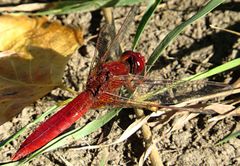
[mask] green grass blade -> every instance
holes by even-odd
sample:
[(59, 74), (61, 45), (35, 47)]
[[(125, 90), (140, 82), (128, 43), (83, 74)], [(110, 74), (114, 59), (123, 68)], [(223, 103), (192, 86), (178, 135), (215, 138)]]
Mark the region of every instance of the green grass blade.
[(144, 15), (143, 16), (138, 26), (134, 39), (132, 49), (133, 50), (135, 49), (137, 45), (141, 35), (145, 27), (156, 9), (158, 5), (163, 0), (156, 0), (152, 2), (151, 3), (148, 8)]
[(106, 160), (107, 162), (106, 158), (104, 158), (100, 160), (99, 165), (100, 166), (105, 166), (106, 164)]
[(238, 66), (240, 66), (240, 58), (236, 58), (238, 59), (235, 59), (231, 61), (221, 65), (205, 72), (199, 73), (195, 75), (188, 77), (182, 80), (188, 81), (186, 80), (197, 80), (204, 79), (209, 77), (220, 73), (234, 68)]
[(8, 163), (0, 163), (1, 166), (19, 166), (19, 162), (10, 162)]
[(232, 139), (237, 138), (239, 135), (240, 137), (240, 131), (239, 131), (232, 133), (227, 136), (218, 142), (216, 145), (220, 145), (227, 142)]
[(117, 0), (119, 1), (113, 0), (87, 0), (89, 1), (81, 0), (75, 0), (69, 1), (60, 1), (52, 3), (48, 6), (54, 6), (54, 8), (46, 11), (36, 12), (35, 15), (39, 15), (56, 14), (66, 14), (76, 12), (84, 12), (96, 10), (105, 7), (117, 7), (137, 4), (144, 1), (142, 0)]
[(173, 30), (169, 33), (168, 34), (163, 40), (156, 48), (153, 52), (149, 59), (148, 60), (147, 65), (149, 66), (147, 70), (148, 73), (149, 71), (154, 64), (158, 59), (162, 53), (165, 48), (183, 31), (186, 27), (187, 26), (191, 24), (195, 21), (201, 18), (207, 14), (219, 5), (225, 1), (223, 0), (212, 0), (198, 12), (193, 16), (184, 22), (179, 25)]

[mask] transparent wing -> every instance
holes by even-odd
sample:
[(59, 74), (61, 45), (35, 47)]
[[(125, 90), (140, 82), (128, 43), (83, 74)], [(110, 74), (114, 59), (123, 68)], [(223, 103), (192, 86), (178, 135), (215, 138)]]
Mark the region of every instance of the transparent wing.
[(105, 97), (108, 99), (108, 103), (103, 101), (92, 107), (96, 109), (101, 108), (111, 107), (116, 108), (136, 108), (147, 109), (152, 111), (156, 111), (160, 109), (164, 109), (166, 111), (173, 111), (171, 110), (178, 111), (185, 111), (193, 113), (199, 113), (210, 114), (214, 114), (215, 112), (209, 109), (203, 109), (208, 105), (193, 105), (198, 107), (187, 107), (169, 106), (163, 105), (156, 102), (146, 101), (139, 101), (127, 98), (113, 94), (109, 93), (105, 93)]
[[(224, 92), (231, 91), (228, 89), (232, 87), (220, 83), (212, 82), (208, 82), (204, 84), (213, 87), (219, 87), (223, 88), (221, 91), (213, 93), (207, 93), (207, 96), (200, 98), (198, 96), (194, 96), (201, 100), (196, 100), (193, 102), (191, 102), (183, 104), (183, 103), (176, 105), (175, 106), (176, 102), (172, 103), (167, 103), (173, 105), (164, 105), (165, 103), (154, 100), (148, 101), (150, 100), (146, 101), (139, 100), (139, 98), (130, 98), (122, 96), (112, 93), (106, 91), (101, 94), (101, 100), (98, 100), (93, 106), (93, 108), (111, 107), (118, 108), (144, 108), (152, 111), (156, 111), (160, 109), (164, 109), (164, 111), (184, 111), (198, 113), (210, 114), (214, 114), (217, 112), (211, 109), (211, 108), (207, 109), (209, 104), (216, 101), (212, 99), (216, 99), (218, 97), (223, 97), (228, 96), (222, 92)], [(165, 93), (160, 97), (168, 97), (170, 96)], [(201, 103), (198, 102), (205, 101), (207, 100), (211, 100), (211, 102), (207, 102)], [(183, 94), (182, 94), (180, 99), (184, 100)], [(228, 93), (229, 96), (232, 93)], [(193, 96), (191, 96), (191, 100)], [(170, 98), (173, 99), (173, 97)]]
[(98, 37), (96, 45), (96, 49), (95, 50), (93, 59), (91, 63), (90, 69), (89, 76), (94, 75), (98, 70), (98, 66), (100, 66), (100, 60), (101, 58), (107, 50), (115, 36), (115, 27), (111, 24), (105, 24), (101, 29), (99, 34)]
[(115, 29), (114, 25), (110, 24), (105, 24), (102, 29), (98, 37), (98, 41), (96, 46), (97, 48), (98, 54), (98, 58), (100, 58), (100, 60), (105, 53), (111, 44), (113, 39), (114, 39), (115, 35)]
[[(192, 103), (202, 101), (211, 100), (214, 102), (224, 96), (224, 92), (228, 92), (228, 95), (230, 95), (233, 88), (232, 86), (218, 82), (214, 82), (205, 80), (189, 81), (179, 81), (163, 79), (161, 80), (146, 79), (144, 76), (128, 75), (126, 76), (115, 76), (114, 79), (123, 81), (128, 89), (132, 90), (136, 90), (131, 98), (137, 101), (142, 101), (144, 100), (149, 101), (153, 101), (163, 105), (173, 105), (178, 104), (183, 102), (192, 101)], [(127, 98), (128, 94), (123, 92), (121, 95), (122, 98)], [(110, 92), (105, 91), (109, 94)]]
[[(205, 80), (189, 81), (181, 81), (159, 80), (155, 81), (149, 80), (145, 80), (143, 84), (140, 84), (136, 91), (135, 96), (135, 98), (140, 98), (138, 99), (144, 100), (157, 101), (162, 104), (167, 105), (173, 105), (188, 101), (194, 102), (198, 101), (193, 99), (201, 99), (199, 100), (200, 102), (202, 98), (202, 101), (210, 99), (213, 100), (219, 100), (219, 98), (217, 94), (226, 91), (234, 89), (229, 85), (217, 82), (213, 82)], [(216, 96), (213, 95), (211, 99), (206, 97), (213, 94), (216, 94)], [(143, 94), (139, 97), (139, 94)]]
[(133, 20), (137, 7), (135, 6), (131, 8), (131, 9), (123, 24), (116, 35), (115, 34), (115, 29), (113, 25), (111, 24), (106, 24), (101, 30), (99, 34), (95, 52), (94, 59), (91, 65), (90, 74), (90, 76), (95, 74), (99, 69), (100, 66), (108, 60), (116, 60), (116, 59), (112, 57), (119, 57), (119, 56), (121, 53), (120, 45), (119, 43), (123, 40), (127, 30)]

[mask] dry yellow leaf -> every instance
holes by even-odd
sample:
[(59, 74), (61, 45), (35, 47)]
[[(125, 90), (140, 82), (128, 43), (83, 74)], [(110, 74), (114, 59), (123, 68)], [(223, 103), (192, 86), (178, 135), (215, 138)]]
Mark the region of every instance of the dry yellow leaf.
[(9, 120), (18, 113), (26, 106), (32, 103), (56, 87), (60, 85), (65, 66), (70, 56), (77, 48), (77, 47), (83, 43), (83, 34), (81, 30), (76, 30), (72, 28), (64, 26), (57, 22), (50, 22), (44, 17), (31, 18), (26, 16), (18, 16), (4, 15), (0, 17), (0, 95), (0, 125)]

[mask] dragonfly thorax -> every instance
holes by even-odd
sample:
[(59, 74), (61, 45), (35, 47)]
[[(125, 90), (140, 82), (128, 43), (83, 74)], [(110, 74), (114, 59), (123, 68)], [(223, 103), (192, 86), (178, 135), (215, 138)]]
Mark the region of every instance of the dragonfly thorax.
[(145, 63), (145, 59), (140, 53), (131, 51), (126, 51), (122, 54), (121, 59), (121, 61), (126, 62), (130, 65), (130, 72), (133, 74), (138, 74), (142, 73), (143, 69), (144, 71)]

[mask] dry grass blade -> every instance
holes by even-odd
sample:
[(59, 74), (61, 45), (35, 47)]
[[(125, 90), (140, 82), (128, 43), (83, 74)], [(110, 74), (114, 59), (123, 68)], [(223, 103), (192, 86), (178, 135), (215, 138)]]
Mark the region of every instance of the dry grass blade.
[(210, 26), (210, 27), (215, 29), (227, 32), (240, 36), (240, 33), (238, 32), (227, 29), (218, 27), (211, 25)]
[(145, 152), (141, 155), (138, 165), (139, 166), (143, 166), (144, 163), (151, 153), (153, 145), (151, 145), (151, 146), (147, 148)]
[(67, 160), (63, 157), (61, 156), (58, 157), (63, 161), (64, 165), (69, 166), (73, 166), (73, 164), (72, 164)]
[[(204, 101), (220, 97), (224, 97), (230, 95), (238, 93), (240, 93), (240, 88), (236, 88), (238, 89), (229, 90), (221, 92), (214, 94), (208, 95), (198, 98), (190, 100), (174, 105), (176, 107), (182, 107), (200, 102), (200, 101)], [(202, 110), (204, 113), (204, 110), (210, 110), (220, 114), (225, 114), (225, 113), (230, 111), (230, 110), (234, 109), (234, 107), (230, 105), (218, 104), (214, 103), (214, 104), (209, 105), (199, 110)], [(176, 121), (169, 132), (170, 132), (181, 129), (188, 121), (199, 115), (199, 114), (194, 113), (188, 114), (190, 113), (185, 113), (183, 116)], [(229, 115), (231, 112), (228, 114), (224, 115), (220, 115), (211, 119), (210, 121), (214, 121), (218, 119), (222, 119)], [(236, 115), (236, 112), (235, 113)]]
[(239, 107), (235, 109), (230, 112), (223, 115), (219, 115), (212, 118), (208, 120), (209, 122), (222, 120), (223, 119), (227, 117), (236, 116), (240, 116), (240, 107)]
[(188, 121), (194, 118), (200, 114), (196, 113), (189, 113), (191, 114), (187, 113), (184, 113), (184, 115), (176, 120), (172, 127), (171, 128), (168, 133), (170, 133), (176, 130), (178, 130), (182, 128)]
[(224, 114), (234, 109), (235, 107), (233, 105), (229, 105), (217, 103), (213, 103), (209, 105), (204, 108), (204, 109), (208, 110), (212, 110), (219, 114)]
[(231, 85), (235, 88), (240, 88), (240, 78)]
[(0, 12), (28, 12), (35, 11), (43, 9), (47, 9), (45, 8), (49, 5), (48, 4), (38, 3), (33, 3), (29, 4), (21, 4), (16, 6), (12, 6), (0, 7)]
[(165, 113), (166, 112), (161, 111), (159, 112), (154, 113), (156, 112), (154, 112), (149, 115), (136, 120), (136, 121), (129, 126), (124, 132), (121, 136), (116, 142), (118, 141), (121, 142), (127, 139), (128, 138), (138, 130), (145, 124), (146, 124), (149, 118), (154, 117), (157, 115), (158, 116), (159, 116)]
[(193, 99), (180, 103), (176, 105), (173, 106), (177, 107), (183, 107), (187, 105), (194, 104), (192, 103), (197, 103), (199, 102), (208, 100), (220, 97), (224, 97), (234, 94), (240, 93), (240, 88), (235, 88), (237, 89), (232, 89), (221, 92), (220, 92), (213, 94), (207, 95), (199, 98)]

